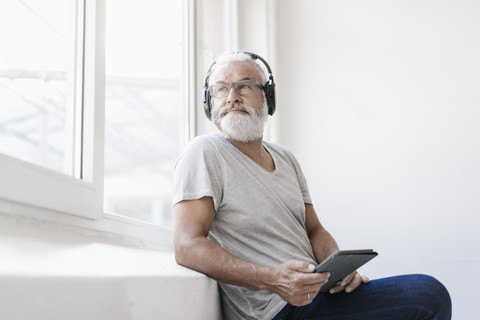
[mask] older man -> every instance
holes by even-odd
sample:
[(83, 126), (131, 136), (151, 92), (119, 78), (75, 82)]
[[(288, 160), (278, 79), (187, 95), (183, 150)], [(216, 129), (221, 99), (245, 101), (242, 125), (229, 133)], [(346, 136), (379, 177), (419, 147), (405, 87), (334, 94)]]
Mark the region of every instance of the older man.
[(339, 319), (450, 319), (451, 303), (448, 293), (441, 283), (428, 276), (414, 275), (370, 281), (356, 272), (347, 276), (327, 293), (318, 293), (328, 279), (330, 273), (314, 273), (315, 265), (339, 249), (336, 242), (319, 221), (311, 200), (305, 178), (295, 157), (282, 147), (263, 140), (263, 129), (267, 117), (275, 112), (275, 85), (270, 68), (264, 59), (252, 53), (235, 52), (222, 56), (210, 68), (205, 81), (205, 112), (218, 128), (218, 133), (197, 137), (179, 159), (175, 171), (174, 187), (175, 251), (177, 263), (208, 275), (220, 283), (225, 319), (322, 319), (334, 316)]

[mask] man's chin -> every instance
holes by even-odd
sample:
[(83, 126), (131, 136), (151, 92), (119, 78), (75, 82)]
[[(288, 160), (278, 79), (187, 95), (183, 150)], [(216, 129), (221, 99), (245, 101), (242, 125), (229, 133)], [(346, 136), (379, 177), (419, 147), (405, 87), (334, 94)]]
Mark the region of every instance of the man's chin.
[(219, 130), (221, 135), (226, 139), (242, 142), (249, 142), (257, 140), (263, 137), (264, 121), (261, 120), (250, 114), (239, 109), (235, 109), (228, 112), (219, 119), (215, 117), (214, 123)]
[(227, 126), (222, 126), (218, 128), (222, 136), (226, 139), (242, 142), (249, 142), (257, 140), (263, 137), (263, 127), (260, 133), (259, 130), (253, 130), (251, 128), (239, 127), (234, 128)]

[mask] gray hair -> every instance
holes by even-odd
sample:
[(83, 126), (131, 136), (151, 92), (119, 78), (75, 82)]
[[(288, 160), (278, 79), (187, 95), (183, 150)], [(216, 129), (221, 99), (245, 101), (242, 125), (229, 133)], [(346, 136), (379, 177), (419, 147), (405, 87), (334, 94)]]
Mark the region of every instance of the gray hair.
[(229, 63), (235, 61), (245, 61), (251, 64), (259, 74), (262, 80), (262, 85), (266, 84), (268, 77), (268, 71), (253, 58), (248, 53), (242, 52), (233, 52), (224, 54), (218, 58), (210, 68), (206, 76), (206, 80), (209, 84), (216, 71), (220, 67), (224, 66)]

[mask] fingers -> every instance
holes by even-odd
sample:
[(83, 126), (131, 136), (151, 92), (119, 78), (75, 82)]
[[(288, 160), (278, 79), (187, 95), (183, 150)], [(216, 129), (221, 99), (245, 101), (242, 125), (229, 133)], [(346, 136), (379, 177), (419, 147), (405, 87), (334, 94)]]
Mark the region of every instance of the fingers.
[(367, 276), (363, 275), (362, 276), (362, 281), (365, 285), (366, 284), (370, 282), (370, 280)]
[(320, 291), (321, 287), (327, 282), (330, 275), (330, 273), (326, 273), (322, 274), (324, 276), (324, 280), (320, 281), (322, 282), (317, 282), (313, 284), (305, 285), (302, 287), (303, 295), (302, 303), (299, 305), (305, 305), (310, 304)]
[(307, 292), (306, 303), (306, 304), (310, 304), (316, 296), (319, 293), (317, 292)]
[[(336, 293), (341, 291), (344, 290), (347, 285), (351, 283), (354, 279), (357, 273), (355, 272), (352, 273), (340, 281), (338, 285), (334, 287), (329, 290), (330, 293)], [(350, 291), (346, 291), (347, 293)]]
[(330, 275), (329, 273), (317, 273), (313, 272), (315, 268), (313, 265), (305, 262), (297, 261), (289, 261), (275, 268), (273, 273), (274, 283), (270, 290), (276, 293), (284, 300), (293, 305), (298, 306), (309, 304), (313, 300), (320, 290), (321, 287), (327, 282)]
[(349, 293), (355, 290), (360, 284), (365, 283), (369, 283), (370, 279), (366, 276), (363, 276), (358, 273), (356, 271), (346, 277), (340, 281), (340, 283), (329, 290), (331, 294), (340, 292), (341, 291), (345, 290), (346, 293)]
[(316, 288), (312, 291), (308, 291), (300, 296), (300, 300), (296, 303), (295, 301), (289, 302), (293, 305), (298, 306), (302, 306), (310, 304), (315, 298), (319, 292), (320, 288)]
[(345, 291), (348, 293), (352, 292), (355, 289), (362, 283), (362, 279), (363, 280), (361, 275), (355, 272), (355, 273), (351, 282), (346, 286)]
[(313, 285), (322, 285), (329, 279), (330, 273), (314, 273), (315, 265), (309, 263), (300, 261), (293, 260), (285, 263), (275, 268), (276, 272), (276, 276), (280, 279), (282, 279), (286, 282), (291, 286), (296, 284), (304, 286)]
[(300, 272), (311, 273), (315, 270), (315, 266), (306, 262), (294, 260), (287, 262), (289, 266), (290, 269)]

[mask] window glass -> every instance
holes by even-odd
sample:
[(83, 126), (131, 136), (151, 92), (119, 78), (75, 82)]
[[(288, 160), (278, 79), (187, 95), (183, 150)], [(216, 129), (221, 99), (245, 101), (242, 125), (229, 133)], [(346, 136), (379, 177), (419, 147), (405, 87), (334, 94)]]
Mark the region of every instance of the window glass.
[(75, 65), (74, 54), (76, 0), (44, 0), (40, 1), (28, 0), (1, 0), (0, 5), (0, 152), (62, 172), (70, 174), (72, 170), (73, 121), (67, 120), (68, 115), (73, 114), (72, 91)]
[(171, 226), (171, 180), (174, 163), (182, 147), (182, 120), (184, 107), (183, 88), (183, 1), (123, 0), (108, 0), (106, 10), (106, 102), (104, 207), (106, 212), (122, 215), (160, 225)]

